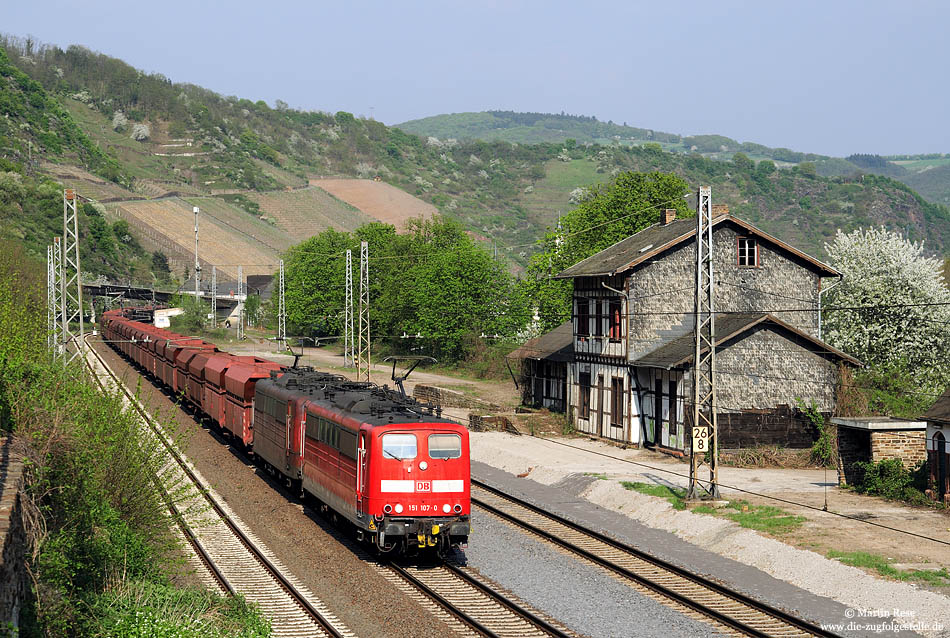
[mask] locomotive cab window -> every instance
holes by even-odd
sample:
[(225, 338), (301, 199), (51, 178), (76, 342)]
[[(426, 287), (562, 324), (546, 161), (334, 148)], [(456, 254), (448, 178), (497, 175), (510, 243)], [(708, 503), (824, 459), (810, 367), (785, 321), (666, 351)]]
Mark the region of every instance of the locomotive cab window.
[(444, 434), (431, 434), (428, 438), (429, 457), (433, 459), (452, 459), (461, 457), (461, 437), (457, 434), (442, 433)]
[(759, 264), (756, 238), (750, 237), (739, 237), (737, 240), (737, 265), (741, 267), (757, 267)]
[(400, 460), (414, 459), (417, 455), (417, 442), (414, 434), (406, 433), (387, 433), (382, 436), (382, 453), (384, 457)]

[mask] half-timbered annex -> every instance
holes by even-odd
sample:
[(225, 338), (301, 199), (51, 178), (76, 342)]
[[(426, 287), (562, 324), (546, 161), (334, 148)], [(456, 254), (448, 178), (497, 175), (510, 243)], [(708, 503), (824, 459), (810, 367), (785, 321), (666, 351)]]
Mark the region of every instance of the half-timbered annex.
[(556, 412), (566, 412), (568, 364), (573, 360), (573, 322), (567, 321), (550, 332), (528, 341), (522, 346), (508, 355), (509, 360), (520, 362), (520, 386), (523, 405), (546, 408)]
[[(696, 219), (675, 219), (675, 210), (663, 211), (660, 222), (564, 270), (556, 276), (573, 280), (572, 357), (566, 365), (567, 409), (578, 431), (613, 440), (677, 450), (685, 449), (687, 421), (691, 408), (696, 249), (695, 245)], [(717, 206), (713, 223), (713, 253), (716, 282), (717, 336), (717, 389), (721, 447), (741, 447), (768, 443), (805, 445), (811, 438), (810, 423), (789, 417), (798, 401), (814, 402), (823, 413), (833, 410), (838, 366), (860, 363), (818, 339), (818, 297), (822, 278), (841, 277), (833, 268), (728, 213), (727, 207)]]

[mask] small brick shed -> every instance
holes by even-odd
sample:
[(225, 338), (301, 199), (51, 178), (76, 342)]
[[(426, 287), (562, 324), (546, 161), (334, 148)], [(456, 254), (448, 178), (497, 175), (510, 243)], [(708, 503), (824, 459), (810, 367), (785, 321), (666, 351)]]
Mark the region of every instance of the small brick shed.
[(905, 420), (888, 417), (833, 417), (831, 421), (838, 428), (838, 450), (840, 459), (839, 484), (852, 484), (856, 481), (855, 462), (877, 461), (899, 458), (908, 469), (927, 459), (926, 444), (926, 422)]

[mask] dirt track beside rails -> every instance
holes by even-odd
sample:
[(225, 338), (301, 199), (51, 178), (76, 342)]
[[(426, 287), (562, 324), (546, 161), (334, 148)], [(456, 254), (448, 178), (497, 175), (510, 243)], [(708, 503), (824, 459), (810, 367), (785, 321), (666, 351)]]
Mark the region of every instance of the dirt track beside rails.
[(360, 636), (393, 636), (441, 638), (452, 633), (448, 627), (399, 591), (334, 538), (333, 528), (312, 510), (277, 489), (276, 483), (244, 457), (232, 450), (207, 428), (199, 426), (192, 415), (176, 405), (174, 401), (146, 380), (123, 359), (106, 345), (97, 342), (95, 346), (119, 377), (134, 391), (141, 379), (140, 399), (147, 409), (167, 427), (180, 433), (183, 452), (241, 519), (299, 579), (336, 613), (346, 626)]

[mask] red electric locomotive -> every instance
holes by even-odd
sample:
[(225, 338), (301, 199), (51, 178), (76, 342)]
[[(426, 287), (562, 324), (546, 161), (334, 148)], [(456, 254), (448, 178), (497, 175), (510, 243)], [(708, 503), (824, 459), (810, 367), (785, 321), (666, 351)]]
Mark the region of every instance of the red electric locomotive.
[(467, 429), (440, 416), (440, 411), (387, 388), (305, 368), (287, 368), (269, 360), (217, 351), (213, 344), (128, 319), (123, 311), (108, 311), (102, 316), (102, 334), (109, 344), (211, 419), (214, 424), (240, 441), (270, 469), (281, 475), (296, 493), (307, 493), (354, 526), (359, 536), (385, 552), (417, 552), (431, 549), (441, 554), (467, 542), (470, 526), (470, 461)]
[(385, 552), (413, 552), (432, 548), (439, 553), (466, 543), (470, 528), (470, 461), (467, 429), (437, 415), (435, 410), (389, 389), (307, 369), (291, 369), (258, 383), (255, 391), (254, 452), (292, 485), (304, 491), (355, 525), (359, 536), (368, 540)]

